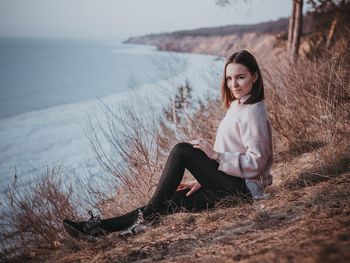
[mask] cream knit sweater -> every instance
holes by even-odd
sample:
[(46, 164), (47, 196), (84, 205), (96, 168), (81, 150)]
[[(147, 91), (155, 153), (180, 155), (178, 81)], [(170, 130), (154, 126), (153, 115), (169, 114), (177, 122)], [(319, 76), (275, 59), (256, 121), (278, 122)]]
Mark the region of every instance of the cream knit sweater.
[(254, 104), (242, 104), (248, 99), (250, 94), (238, 100), (234, 100), (227, 111), (225, 116), (219, 125), (214, 146), (214, 150), (220, 154), (218, 160), (220, 164), (218, 169), (230, 175), (244, 178), (247, 186), (254, 198), (259, 199), (265, 197), (264, 190), (265, 187), (272, 184), (272, 178), (270, 171), (273, 161), (272, 137), (270, 124), (264, 100)]

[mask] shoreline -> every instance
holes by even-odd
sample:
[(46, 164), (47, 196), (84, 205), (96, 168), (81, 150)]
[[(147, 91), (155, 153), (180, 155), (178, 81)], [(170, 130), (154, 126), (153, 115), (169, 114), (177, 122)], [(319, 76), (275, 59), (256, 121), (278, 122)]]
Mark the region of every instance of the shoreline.
[[(125, 90), (99, 98), (57, 105), (52, 107), (28, 112), (8, 118), (0, 119), (0, 135), (3, 140), (1, 146), (3, 158), (0, 162), (1, 177), (1, 188), (5, 189), (17, 171), (18, 178), (23, 182), (28, 180), (19, 178), (27, 178), (27, 172), (31, 170), (35, 174), (45, 170), (45, 167), (63, 166), (65, 172), (84, 170), (79, 173), (85, 174), (84, 162), (95, 163), (94, 156), (83, 133), (89, 115), (102, 120), (104, 119), (101, 103), (115, 108), (119, 105), (129, 105), (134, 98), (147, 98), (155, 103), (154, 108), (160, 111), (168, 102), (171, 92), (187, 78), (201, 78), (197, 71), (203, 71), (214, 62), (214, 57), (190, 54), (182, 57), (188, 61), (187, 69), (178, 75), (165, 78), (161, 77), (156, 82), (141, 84), (134, 90)], [(204, 87), (201, 79), (195, 83), (194, 95), (199, 98), (209, 87)], [(135, 103), (138, 109), (143, 103)], [(99, 169), (98, 164), (94, 164), (95, 169)], [(174, 54), (170, 54), (168, 58), (173, 58)]]

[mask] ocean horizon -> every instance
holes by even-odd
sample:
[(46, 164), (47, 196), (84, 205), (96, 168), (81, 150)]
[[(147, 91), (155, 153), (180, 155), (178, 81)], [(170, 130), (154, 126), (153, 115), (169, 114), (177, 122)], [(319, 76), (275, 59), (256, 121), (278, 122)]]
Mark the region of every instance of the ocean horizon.
[(63, 104), (92, 99), (109, 95), (130, 88), (129, 84), (137, 80), (147, 84), (153, 82), (159, 77), (154, 74), (157, 69), (151, 59), (160, 59), (162, 54), (156, 51), (155, 47), (142, 45), (124, 44), (120, 41), (57, 39), (34, 39), (0, 38), (0, 119), (28, 112), (32, 110), (39, 110)]

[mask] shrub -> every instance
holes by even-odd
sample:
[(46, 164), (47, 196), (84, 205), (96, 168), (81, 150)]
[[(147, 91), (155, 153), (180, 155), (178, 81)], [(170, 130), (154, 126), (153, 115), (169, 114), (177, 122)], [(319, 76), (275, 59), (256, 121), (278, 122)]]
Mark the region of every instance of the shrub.
[(62, 223), (63, 219), (77, 214), (74, 206), (71, 202), (71, 197), (73, 189), (70, 185), (66, 185), (58, 169), (47, 169), (46, 173), (42, 176), (38, 176), (28, 185), (19, 185), (16, 176), (3, 197), (3, 205), (1, 213), (0, 234), (0, 247), (1, 251), (0, 258), (6, 260), (18, 256), (32, 257), (39, 251), (51, 250), (60, 246), (64, 234)]
[(288, 189), (308, 186), (327, 179), (334, 175), (339, 174), (349, 169), (350, 155), (349, 141), (350, 137), (350, 74), (349, 61), (345, 60), (343, 55), (335, 53), (330, 56), (328, 55), (310, 60), (300, 60), (295, 64), (290, 64), (285, 60), (273, 61), (274, 66), (269, 64), (266, 76), (268, 106), (275, 139), (275, 152), (283, 154), (287, 159), (305, 152), (313, 152), (315, 156), (315, 162), (310, 170), (304, 170), (295, 178), (284, 183)]

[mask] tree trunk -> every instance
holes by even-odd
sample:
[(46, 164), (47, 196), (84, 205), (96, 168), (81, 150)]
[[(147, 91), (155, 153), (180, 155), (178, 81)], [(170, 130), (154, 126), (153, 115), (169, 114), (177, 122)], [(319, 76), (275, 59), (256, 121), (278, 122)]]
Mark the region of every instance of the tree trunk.
[(296, 57), (297, 57), (299, 52), (300, 40), (302, 32), (302, 26), (303, 16), (302, 12), (303, 6), (303, 0), (294, 0), (293, 3), (293, 10), (294, 20), (293, 27), (291, 30), (291, 35), (290, 50), (289, 54), (292, 61), (295, 61)]
[(294, 29), (295, 23), (295, 16), (296, 4), (294, 0), (293, 1), (292, 13), (289, 19), (288, 33), (287, 48), (287, 49), (290, 54), (291, 50), (292, 42)]
[(334, 37), (335, 29), (339, 19), (339, 14), (336, 14), (336, 15), (333, 20), (331, 24), (331, 26), (328, 32), (327, 36), (326, 49), (329, 49), (332, 43), (333, 37)]
[(334, 38), (335, 30), (339, 21), (341, 13), (340, 15), (340, 13), (342, 10), (345, 3), (345, 0), (341, 0), (339, 7), (335, 6), (336, 10), (336, 12), (335, 16), (332, 21), (330, 28), (327, 35), (326, 49), (328, 49), (331, 47), (333, 38)]

